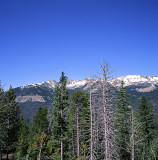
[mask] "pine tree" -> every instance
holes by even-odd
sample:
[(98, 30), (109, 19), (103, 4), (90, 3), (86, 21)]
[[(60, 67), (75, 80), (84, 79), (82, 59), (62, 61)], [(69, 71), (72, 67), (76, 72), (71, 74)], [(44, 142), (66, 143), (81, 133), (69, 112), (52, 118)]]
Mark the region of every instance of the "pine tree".
[(155, 135), (157, 135), (153, 140), (150, 145), (149, 150), (149, 154), (151, 159), (156, 160), (158, 159), (158, 131), (157, 134)]
[(90, 152), (89, 153), (90, 146), (89, 142), (90, 138), (90, 116), (89, 103), (89, 99), (87, 93), (84, 93), (80, 91), (76, 91), (71, 95), (70, 100), (70, 105), (68, 111), (68, 115), (67, 119), (68, 123), (68, 128), (69, 146), (69, 157), (70, 155), (69, 159), (75, 157), (76, 157), (79, 159), (83, 158), (88, 156)]
[(16, 97), (12, 88), (13, 87), (10, 87), (4, 98), (3, 113), (5, 115), (3, 121), (5, 125), (4, 124), (5, 135), (3, 143), (4, 143), (4, 149), (6, 150), (7, 156), (7, 160), (8, 160), (8, 155), (10, 151), (15, 151), (15, 143), (17, 142), (18, 138), (19, 126), (20, 110), (18, 105), (16, 101), (15, 100)]
[(23, 114), (20, 119), (20, 128), (18, 137), (18, 141), (16, 145), (16, 158), (17, 160), (21, 160), (25, 159), (26, 155), (27, 155), (27, 151), (29, 146), (29, 136), (30, 132), (29, 131), (29, 127), (25, 122), (23, 118)]
[(26, 159), (37, 160), (46, 159), (45, 156), (46, 158), (49, 153), (48, 152), (47, 145), (50, 137), (49, 136), (46, 132), (43, 131), (43, 132), (35, 134), (36, 135), (32, 136), (31, 137), (28, 150), (27, 151)]
[(89, 101), (89, 97), (87, 93), (84, 93), (84, 97), (80, 115), (80, 128), (81, 132), (80, 130), (81, 138), (80, 136), (81, 144), (81, 153), (84, 153), (81, 155), (84, 155), (84, 157), (88, 157), (88, 156), (90, 153), (90, 114)]
[(47, 117), (47, 109), (45, 106), (44, 108), (40, 107), (39, 106), (38, 110), (35, 115), (33, 119), (33, 122), (31, 126), (30, 127), (30, 134), (28, 139), (29, 145), (27, 152), (27, 158), (31, 158), (33, 160), (38, 158), (39, 159), (46, 154), (46, 145), (49, 139), (48, 132), (48, 125), (49, 123)]
[(35, 149), (36, 149), (38, 154), (37, 157), (38, 160), (41, 160), (44, 154), (47, 154), (47, 145), (49, 138), (49, 136), (44, 131), (40, 134), (38, 134), (34, 137), (34, 141), (33, 145)]
[(47, 116), (48, 112), (47, 108), (45, 106), (44, 108), (40, 107), (39, 106), (38, 110), (35, 115), (33, 119), (33, 124), (32, 128), (33, 127), (32, 129), (35, 134), (40, 133), (42, 133), (44, 130), (44, 132), (48, 132), (48, 126), (49, 124)]
[(53, 151), (53, 157), (55, 160), (59, 160), (59, 159), (63, 160), (65, 156), (66, 150), (65, 152), (66, 146), (65, 141), (64, 137), (65, 137), (66, 126), (66, 122), (65, 117), (66, 116), (65, 111), (66, 106), (67, 108), (68, 102), (68, 92), (66, 88), (67, 78), (64, 73), (63, 71), (60, 78), (60, 81), (56, 84), (54, 92), (53, 105), (52, 116), (51, 120), (51, 124), (52, 130), (51, 128), (52, 134), (51, 139)]
[(137, 125), (141, 126), (137, 129), (137, 133), (136, 138), (138, 142), (139, 140), (139, 146), (137, 148), (137, 158), (141, 159), (148, 160), (150, 156), (149, 153), (150, 148), (151, 144), (153, 141), (155, 137), (156, 122), (156, 119), (153, 113), (153, 108), (151, 108), (145, 97), (146, 96), (142, 96), (140, 102), (139, 101), (139, 106), (136, 111), (135, 116)]
[(130, 102), (129, 101), (129, 97), (126, 92), (126, 90), (124, 86), (124, 82), (122, 80), (120, 89), (117, 95), (116, 110), (115, 109), (114, 120), (114, 127), (115, 131), (114, 132), (115, 136), (115, 140), (117, 153), (119, 157), (120, 160), (126, 160), (130, 159), (130, 154), (128, 146), (130, 139), (130, 111), (129, 106)]

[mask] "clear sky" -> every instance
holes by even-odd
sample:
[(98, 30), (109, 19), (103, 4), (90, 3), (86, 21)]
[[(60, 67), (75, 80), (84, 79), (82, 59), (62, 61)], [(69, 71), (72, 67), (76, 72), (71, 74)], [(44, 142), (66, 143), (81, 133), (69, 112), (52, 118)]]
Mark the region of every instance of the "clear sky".
[(158, 76), (158, 0), (0, 0), (0, 79), (7, 89), (10, 84), (15, 87), (31, 83), (35, 83), (50, 80), (58, 80), (63, 70), (69, 79), (82, 79), (89, 76), (89, 74), (95, 74), (100, 71), (100, 66), (101, 58), (107, 60), (115, 71), (114, 74), (115, 77), (135, 74), (139, 75)]

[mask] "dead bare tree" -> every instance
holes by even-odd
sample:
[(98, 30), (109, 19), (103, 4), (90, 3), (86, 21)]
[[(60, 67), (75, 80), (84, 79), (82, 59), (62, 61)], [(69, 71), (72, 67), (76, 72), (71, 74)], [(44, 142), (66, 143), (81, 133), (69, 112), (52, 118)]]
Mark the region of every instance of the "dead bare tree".
[(102, 73), (102, 77), (97, 77), (97, 78), (94, 83), (95, 84), (91, 84), (89, 94), (90, 92), (90, 100), (91, 120), (91, 135), (90, 144), (91, 144), (90, 148), (91, 152), (90, 157), (91, 160), (108, 160), (117, 159), (115, 153), (114, 145), (113, 132), (113, 122), (112, 124), (113, 118), (113, 107), (112, 109), (113, 104), (112, 104), (114, 96), (110, 92), (113, 90), (110, 85), (108, 80), (110, 80), (112, 71), (110, 69), (110, 65), (104, 61), (101, 65)]
[(105, 142), (104, 149), (105, 150), (104, 155), (105, 153), (104, 159), (107, 160), (112, 160), (113, 158), (113, 149), (114, 151), (113, 144), (113, 129), (112, 127), (113, 115), (111, 107), (111, 104), (109, 103), (112, 98), (110, 97), (109, 96), (108, 86), (109, 87), (108, 81), (111, 77), (110, 76), (112, 72), (110, 69), (110, 68), (109, 64), (104, 61), (101, 65), (102, 73), (102, 94), (103, 110), (103, 114), (104, 130), (104, 138)]

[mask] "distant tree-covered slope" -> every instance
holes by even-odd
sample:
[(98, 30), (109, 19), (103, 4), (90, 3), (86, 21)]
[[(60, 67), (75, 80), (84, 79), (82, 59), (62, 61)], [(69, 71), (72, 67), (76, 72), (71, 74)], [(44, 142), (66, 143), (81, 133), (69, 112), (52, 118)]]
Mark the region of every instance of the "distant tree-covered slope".
[[(26, 120), (32, 120), (32, 119), (36, 112), (39, 106), (48, 108), (48, 112), (52, 107), (53, 101), (53, 94), (56, 81), (50, 80), (52, 81), (41, 82), (43, 83), (31, 84), (15, 88), (14, 87), (14, 91), (16, 95), (16, 100), (19, 104), (23, 113), (25, 121)], [(120, 86), (122, 80), (124, 81), (127, 92), (130, 96), (130, 99), (134, 108), (136, 108), (139, 100), (144, 95), (152, 106), (153, 106), (156, 112), (158, 113), (158, 77), (142, 76), (136, 75), (132, 75), (134, 76), (127, 76), (116, 78), (110, 81), (109, 82), (113, 89), (113, 94), (117, 94), (116, 93)], [(67, 88), (70, 96), (74, 91), (79, 90), (84, 91), (88, 91), (91, 85), (94, 92), (99, 92), (100, 86), (99, 87), (99, 82), (97, 79), (93, 79), (85, 78), (87, 79), (79, 80), (68, 80), (67, 84)]]

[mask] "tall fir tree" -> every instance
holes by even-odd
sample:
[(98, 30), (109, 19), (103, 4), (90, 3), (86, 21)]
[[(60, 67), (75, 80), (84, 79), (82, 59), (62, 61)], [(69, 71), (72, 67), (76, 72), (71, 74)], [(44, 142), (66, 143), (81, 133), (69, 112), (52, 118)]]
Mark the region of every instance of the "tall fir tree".
[(129, 147), (128, 145), (130, 141), (130, 113), (129, 104), (130, 104), (129, 100), (129, 96), (127, 94), (125, 86), (124, 88), (124, 83), (122, 80), (120, 89), (117, 95), (116, 103), (116, 107), (114, 115), (114, 131), (115, 139), (116, 149), (118, 156), (119, 159), (122, 160), (130, 160), (131, 155), (130, 154)]
[(39, 107), (38, 110), (35, 115), (33, 119), (33, 124), (32, 128), (33, 127), (32, 129), (35, 134), (40, 133), (44, 132), (43, 131), (47, 133), (48, 131), (48, 126), (49, 124), (47, 116), (48, 112), (48, 111), (46, 107), (42, 108), (43, 107)]
[(28, 140), (29, 142), (29, 146), (27, 151), (27, 155), (26, 157), (33, 160), (39, 159), (47, 154), (47, 149), (46, 145), (49, 139), (48, 132), (48, 127), (49, 123), (47, 117), (48, 112), (46, 107), (42, 108), (43, 107), (39, 107), (38, 110), (35, 115), (33, 119), (33, 122), (31, 126), (30, 127), (30, 131), (31, 129)]
[(66, 150), (65, 152), (66, 148), (65, 137), (66, 126), (66, 122), (65, 118), (66, 114), (65, 113), (65, 109), (68, 105), (68, 92), (66, 88), (67, 81), (67, 77), (65, 75), (63, 71), (61, 74), (60, 81), (56, 84), (54, 92), (53, 105), (52, 115), (51, 120), (51, 128), (52, 134), (51, 139), (53, 151), (53, 159), (55, 160), (59, 160), (59, 159), (63, 160), (66, 155), (65, 156)]
[(154, 114), (153, 113), (153, 109), (149, 104), (146, 99), (145, 96), (142, 96), (140, 101), (139, 104), (138, 108), (136, 109), (135, 116), (136, 122), (138, 126), (139, 124), (139, 128), (137, 128), (137, 132), (136, 139), (139, 143), (139, 145), (137, 145), (136, 152), (136, 156), (138, 159), (149, 160), (150, 158), (150, 154), (151, 144), (156, 136), (155, 134), (156, 124), (156, 118)]
[(5, 115), (3, 120), (4, 124), (5, 136), (3, 140), (4, 146), (4, 150), (6, 151), (7, 155), (7, 160), (8, 160), (8, 155), (10, 151), (15, 151), (15, 144), (18, 140), (19, 125), (20, 114), (20, 110), (18, 105), (16, 101), (15, 100), (16, 97), (13, 90), (11, 86), (10, 87), (6, 94), (4, 98), (3, 113)]
[(90, 137), (90, 118), (89, 99), (87, 93), (83, 93), (82, 91), (76, 91), (71, 95), (70, 100), (70, 104), (68, 110), (67, 123), (68, 121), (68, 130), (67, 134), (69, 138), (69, 159), (75, 158), (75, 157), (79, 159), (88, 157), (89, 153), (90, 153), (89, 148), (90, 150), (90, 141), (89, 143)]
[(84, 98), (82, 104), (80, 116), (81, 117), (80, 120), (80, 130), (81, 138), (80, 136), (81, 144), (81, 150), (82, 156), (88, 158), (90, 154), (90, 121), (91, 123), (90, 116), (90, 110), (89, 97), (87, 93), (84, 93)]
[(18, 141), (16, 145), (16, 159), (19, 160), (25, 160), (26, 154), (27, 156), (27, 152), (29, 145), (29, 133), (30, 135), (29, 127), (25, 122), (23, 118), (23, 114), (20, 119), (20, 128), (18, 137)]

